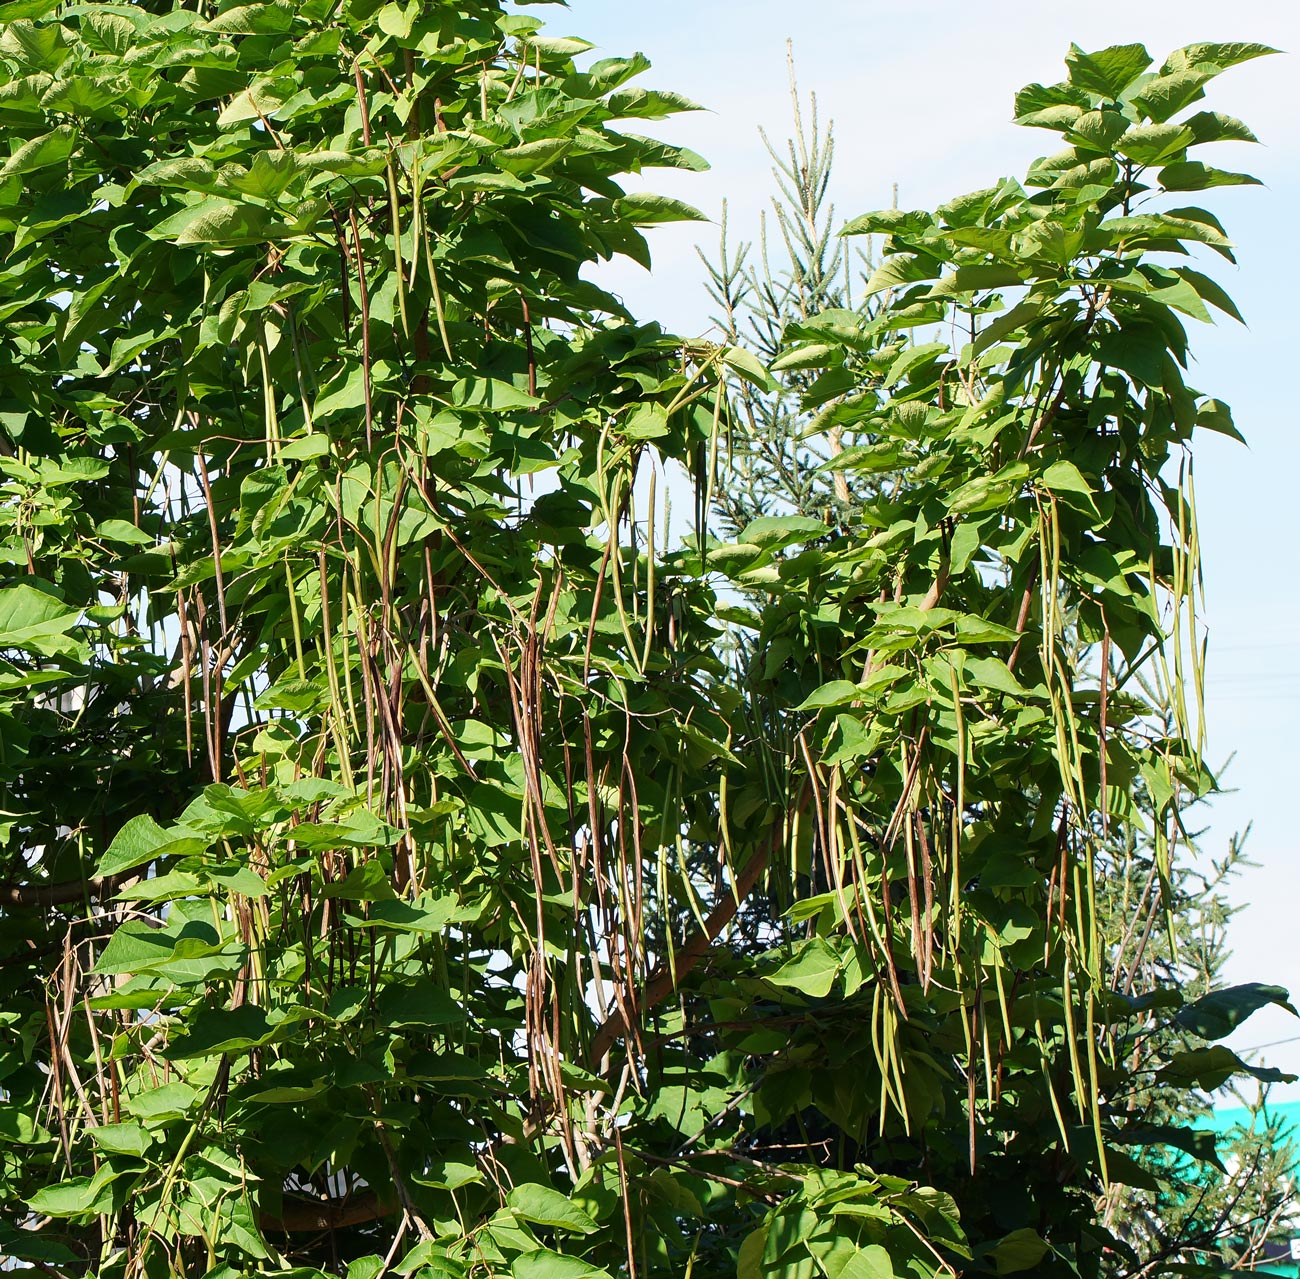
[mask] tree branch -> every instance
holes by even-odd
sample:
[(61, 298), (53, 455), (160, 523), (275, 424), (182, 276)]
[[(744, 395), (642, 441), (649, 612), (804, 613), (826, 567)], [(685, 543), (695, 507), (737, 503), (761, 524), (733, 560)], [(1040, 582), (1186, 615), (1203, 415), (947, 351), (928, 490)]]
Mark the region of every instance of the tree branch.
[[(733, 920), (741, 905), (756, 886), (781, 838), (785, 822), (775, 827), (764, 844), (753, 853), (737, 878), (732, 892), (724, 894), (704, 922), (704, 927), (696, 932), (674, 955), (674, 965), (662, 967), (648, 979), (639, 999), (631, 1006), (644, 1010), (652, 1009), (669, 997), (678, 987), (680, 983), (701, 961), (713, 943)], [(591, 1045), (590, 1060), (597, 1065), (616, 1041), (631, 1029), (621, 1007), (617, 1006), (597, 1029)], [(801, 810), (807, 802), (808, 788), (805, 784), (798, 806)]]
[(303, 1199), (286, 1200), (280, 1217), (265, 1212), (261, 1216), (260, 1223), (263, 1230), (290, 1233), (323, 1232), (364, 1224), (390, 1215), (395, 1210), (383, 1204), (374, 1193), (368, 1192), (342, 1200), (327, 1199), (318, 1201)]
[(90, 898), (102, 898), (110, 894), (133, 877), (133, 872), (113, 876), (74, 880), (56, 884), (38, 884), (0, 883), (0, 906), (19, 907), (50, 906), (64, 905)]

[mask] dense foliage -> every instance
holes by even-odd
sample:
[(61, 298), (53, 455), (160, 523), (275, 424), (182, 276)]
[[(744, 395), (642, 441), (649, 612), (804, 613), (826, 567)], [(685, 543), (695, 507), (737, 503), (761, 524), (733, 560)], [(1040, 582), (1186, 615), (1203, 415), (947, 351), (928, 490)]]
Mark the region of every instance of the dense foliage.
[[(1151, 260), (1195, 245), (1230, 252), (1214, 216), (1162, 197), (1244, 179), (1187, 158), (1190, 146), (1247, 133), (1234, 119), (1188, 108), (1218, 71), (1267, 50), (1212, 44), (1176, 52), (1156, 73), (1138, 46), (1069, 56), (1070, 83), (1023, 92), (1017, 113), (1065, 134), (1066, 150), (1014, 181), (927, 213), (873, 214), (848, 229), (890, 237), (871, 314), (826, 310), (788, 329), (776, 370), (807, 370), (811, 429), (850, 432), (836, 468), (898, 475), (827, 521), (764, 515), (723, 545), (706, 535), (707, 490), (729, 414), (728, 369), (767, 389), (772, 374), (738, 346), (682, 345), (583, 279), (584, 266), (618, 252), (647, 257), (641, 227), (694, 211), (624, 185), (645, 167), (701, 164), (692, 154), (610, 127), (690, 107), (673, 93), (632, 87), (643, 57), (576, 64), (587, 48), (489, 0), (417, 5), (270, 1), (221, 9), (20, 0), (0, 10), (4, 360), (0, 724), (3, 746), (0, 1169), (4, 1252), (59, 1274), (512, 1274), (517, 1279), (693, 1273), (872, 1279), (963, 1270), (1088, 1274), (1129, 1254), (1098, 1218), (1094, 1198), (1151, 1142), (1205, 1156), (1201, 1136), (1144, 1122), (1134, 1069), (1168, 1084), (1211, 1086), (1246, 1067), (1216, 1041), (1277, 988), (1133, 997), (1110, 986), (1099, 956), (1096, 857), (1148, 786), (1158, 865), (1173, 865), (1183, 802), (1211, 786), (1182, 697), (1199, 572), (1191, 488), (1175, 478), (1195, 428), (1232, 429), (1226, 408), (1186, 387), (1183, 313), (1232, 305), (1202, 273)], [(659, 532), (669, 463), (685, 464), (701, 482), (694, 533), (675, 547)], [(1146, 665), (1167, 668), (1176, 714), (1168, 726), (1134, 679)], [(1173, 1024), (1195, 1044), (1144, 1056), (1154, 1029)], [(758, 609), (719, 602), (722, 581), (762, 594)], [(723, 623), (745, 630), (751, 662), (729, 660)]]
[[(841, 239), (834, 210), (834, 125), (820, 121), (816, 93), (802, 99), (790, 50), (791, 135), (779, 149), (763, 134), (772, 163), (771, 208), (760, 213), (758, 243), (736, 241), (724, 206), (717, 254), (702, 256), (717, 329), (731, 342), (746, 342), (776, 372), (766, 386), (730, 375), (731, 420), (723, 475), (709, 490), (719, 522), (735, 534), (763, 515), (793, 512), (836, 523), (872, 496), (901, 482), (900, 471), (885, 464), (867, 469), (837, 464), (846, 429), (840, 422), (814, 434), (808, 428), (821, 410), (820, 396), (808, 392), (819, 372), (782, 359), (785, 330), (827, 310), (852, 311), (864, 327), (878, 317), (883, 296), (866, 288), (877, 265), (860, 240)], [(1284, 1251), (1297, 1222), (1296, 1149), (1285, 1123), (1269, 1105), (1269, 1086), (1246, 1076), (1233, 1085), (1243, 1116), (1218, 1138), (1216, 1159), (1174, 1154), (1163, 1143), (1131, 1144), (1124, 1180), (1113, 1180), (1096, 1202), (1102, 1224), (1131, 1248), (1119, 1268), (1134, 1274), (1156, 1274), (1183, 1258), (1218, 1258), (1230, 1269), (1253, 1268)], [(1156, 837), (1159, 798), (1141, 778), (1133, 787), (1133, 812), (1099, 833), (1095, 863), (1101, 980), (1129, 997), (1177, 993), (1192, 1001), (1222, 986), (1232, 942), (1230, 885), (1246, 861), (1242, 838), (1233, 838), (1219, 856), (1212, 856), (1196, 827), (1197, 800), (1180, 808), (1180, 855), (1165, 860)], [(1132, 1099), (1152, 1129), (1214, 1126), (1214, 1095), (1134, 1069)], [(1142, 1047), (1146, 1063), (1195, 1046), (1195, 1036), (1177, 1021), (1152, 1028)], [(1153, 723), (1163, 718), (1165, 734), (1173, 732), (1173, 692), (1167, 679), (1136, 673)], [(1065, 660), (1073, 664), (1095, 660), (1085, 639), (1067, 622)], [(787, 921), (772, 917), (762, 922), (766, 944)], [(752, 584), (745, 594), (761, 608), (766, 590)], [(1108, 679), (1120, 668), (1112, 659)]]

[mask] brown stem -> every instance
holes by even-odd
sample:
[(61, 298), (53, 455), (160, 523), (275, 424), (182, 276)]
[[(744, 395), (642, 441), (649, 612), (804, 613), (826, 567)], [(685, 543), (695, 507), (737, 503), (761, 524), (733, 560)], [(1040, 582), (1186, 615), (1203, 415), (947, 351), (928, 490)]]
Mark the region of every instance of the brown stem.
[(1021, 641), (1028, 623), (1028, 619), (1037, 578), (1038, 566), (1036, 561), (1031, 567), (1029, 576), (1022, 599), (1015, 628), (1018, 638), (1007, 663), (1009, 669), (1014, 672), (1015, 667), (1020, 651)]
[(535, 398), (537, 391), (537, 367), (534, 348), (531, 315), (527, 300), (521, 290), (519, 295), (521, 303), (524, 334), (528, 366), (528, 394)]
[(366, 440), (368, 449), (373, 448), (373, 424), (369, 308), (368, 289), (355, 209), (350, 207), (348, 211), (358, 273), (362, 332), (363, 364)]
[(364, 146), (370, 146), (372, 138), (370, 118), (363, 74), (359, 62), (354, 61), (353, 68), (361, 115)]
[(1099, 768), (1100, 812), (1103, 835), (1109, 834), (1107, 756), (1109, 677), (1111, 636), (1107, 625), (1102, 639), (1099, 721), (1099, 741), (1098, 746)]

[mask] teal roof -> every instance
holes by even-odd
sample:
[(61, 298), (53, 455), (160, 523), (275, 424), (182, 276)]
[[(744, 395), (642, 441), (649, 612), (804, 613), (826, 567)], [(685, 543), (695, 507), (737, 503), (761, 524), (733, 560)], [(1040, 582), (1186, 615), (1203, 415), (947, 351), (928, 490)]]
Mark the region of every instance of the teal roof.
[[(1267, 1103), (1260, 1109), (1257, 1122), (1260, 1127), (1264, 1121), (1281, 1121), (1287, 1136), (1300, 1135), (1300, 1100), (1287, 1102)], [(1248, 1127), (1252, 1120), (1251, 1110), (1243, 1105), (1216, 1109), (1208, 1119), (1208, 1126), (1217, 1132), (1223, 1133), (1238, 1125)]]
[[(1300, 1101), (1268, 1102), (1253, 1116), (1250, 1108), (1242, 1105), (1217, 1108), (1196, 1126), (1211, 1127), (1216, 1133), (1223, 1134), (1238, 1126), (1249, 1128), (1254, 1117), (1257, 1132), (1267, 1122), (1281, 1123), (1280, 1139), (1300, 1140)], [(1280, 1256), (1272, 1257), (1254, 1267), (1254, 1274), (1276, 1276), (1280, 1279), (1300, 1279), (1300, 1267), (1284, 1253)], [(1278, 1242), (1284, 1244), (1287, 1237), (1285, 1233)]]

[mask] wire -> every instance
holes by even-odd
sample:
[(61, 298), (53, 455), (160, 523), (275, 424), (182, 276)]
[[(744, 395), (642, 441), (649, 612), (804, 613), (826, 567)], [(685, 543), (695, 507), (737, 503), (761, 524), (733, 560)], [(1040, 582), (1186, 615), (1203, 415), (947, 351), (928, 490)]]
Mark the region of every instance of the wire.
[(1300, 1042), (1300, 1035), (1290, 1037), (1253, 1046), (1239, 1050), (1242, 1052), (1252, 1052), (1261, 1051), (1268, 1048), (1284, 1045), (1296, 1042)]

